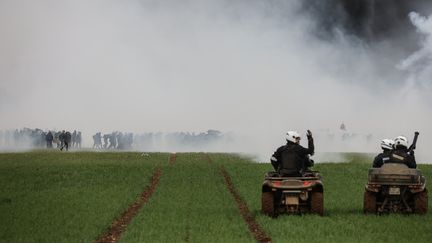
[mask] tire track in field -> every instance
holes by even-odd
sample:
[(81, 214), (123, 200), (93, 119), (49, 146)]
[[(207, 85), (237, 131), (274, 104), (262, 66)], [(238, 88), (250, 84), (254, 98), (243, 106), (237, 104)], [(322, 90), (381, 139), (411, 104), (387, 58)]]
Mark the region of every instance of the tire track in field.
[(113, 243), (118, 241), (128, 225), (131, 221), (137, 214), (140, 209), (150, 198), (156, 189), (159, 182), (161, 176), (162, 170), (160, 166), (157, 166), (153, 174), (150, 181), (150, 185), (147, 185), (145, 189), (141, 194), (139, 198), (133, 203), (117, 218), (113, 221), (107, 233), (98, 238), (94, 243)]
[[(187, 214), (186, 216), (187, 218), (187, 223), (185, 229), (185, 233), (186, 231), (184, 241), (187, 243), (190, 241), (190, 232), (191, 228), (190, 225), (191, 209), (189, 205)], [(191, 203), (188, 204), (190, 205)]]
[[(190, 215), (191, 209), (190, 207), (191, 203), (188, 203), (188, 208), (186, 218), (187, 216), (187, 223), (185, 227), (185, 236), (184, 240), (185, 242), (189, 242), (190, 240)], [(169, 160), (169, 164), (170, 166), (174, 166), (176, 162), (177, 156), (177, 154), (176, 153), (172, 153)]]
[(169, 163), (169, 165), (174, 165), (176, 162), (177, 154), (176, 153), (172, 153), (170, 156)]
[(205, 153), (207, 154), (204, 154), (203, 156), (207, 161), (209, 164), (213, 164), (213, 162), (210, 157), (209, 154)]
[[(228, 189), (234, 198), (237, 204), (238, 209), (240, 212), (244, 220), (248, 226), (250, 232), (258, 242), (267, 243), (271, 242), (271, 239), (266, 233), (260, 226), (253, 216), (249, 209), (248, 209), (247, 205), (236, 190), (232, 182), (232, 180), (225, 168), (221, 165), (219, 168), (222, 175), (223, 175), (225, 183)], [(207, 153), (205, 157), (209, 164), (213, 163), (209, 155)]]

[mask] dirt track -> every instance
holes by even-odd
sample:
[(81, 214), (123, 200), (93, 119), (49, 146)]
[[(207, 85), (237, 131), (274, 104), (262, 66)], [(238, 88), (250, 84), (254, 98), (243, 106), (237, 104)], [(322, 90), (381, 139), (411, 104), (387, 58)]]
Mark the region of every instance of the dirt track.
[(115, 219), (108, 230), (109, 231), (94, 242), (97, 243), (109, 243), (116, 242), (120, 239), (121, 235), (125, 230), (128, 225), (131, 221), (133, 217), (137, 214), (140, 208), (147, 202), (154, 192), (157, 186), (161, 176), (162, 171), (160, 167), (156, 167), (151, 178), (151, 183), (147, 186), (138, 199), (125, 210), (121, 215), (121, 216)]
[[(142, 193), (140, 197), (123, 212), (120, 217), (114, 220), (107, 232), (94, 242), (96, 243), (110, 243), (117, 242), (134, 216), (138, 213), (139, 209), (146, 203), (155, 191), (161, 176), (162, 171), (160, 167), (156, 167), (151, 178), (151, 182)], [(271, 242), (271, 238), (263, 231), (253, 216), (245, 203), (235, 189), (230, 176), (223, 166), (220, 166), (220, 171), (224, 178), (225, 183), (228, 189), (233, 196), (237, 204), (239, 210), (243, 218), (247, 224), (250, 232), (258, 242)], [(186, 225), (186, 234), (184, 240), (185, 242), (189, 242), (190, 234), (190, 225)], [(176, 161), (176, 154), (171, 154), (169, 161), (169, 165), (174, 165)], [(209, 164), (214, 164), (208, 154), (204, 154), (204, 158), (208, 161)]]
[(170, 156), (169, 163), (170, 165), (174, 165), (176, 161), (177, 156), (176, 153), (172, 153)]
[[(250, 232), (258, 242), (266, 243), (271, 242), (271, 239), (260, 226), (255, 220), (255, 219), (248, 208), (247, 205), (240, 196), (236, 190), (228, 173), (223, 166), (220, 166), (220, 171), (224, 178), (226, 186), (230, 192), (233, 196), (237, 204), (239, 210), (243, 218), (247, 224)], [(204, 156), (211, 165), (213, 163), (209, 155), (207, 154)]]

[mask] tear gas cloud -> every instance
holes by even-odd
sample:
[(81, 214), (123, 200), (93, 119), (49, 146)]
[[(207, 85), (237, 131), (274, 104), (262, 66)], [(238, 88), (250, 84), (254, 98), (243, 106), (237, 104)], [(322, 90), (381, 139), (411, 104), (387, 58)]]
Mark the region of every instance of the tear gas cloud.
[[(432, 135), (431, 120), (432, 116), (431, 75), (432, 28), (431, 4), (426, 1), (418, 1), (419, 5), (402, 6), (403, 12), (396, 12), (397, 1), (388, 1), (389, 8), (369, 9), (358, 22), (350, 22), (349, 6), (340, 1), (245, 1), (241, 0), (227, 1), (194, 0), (184, 1), (45, 0), (36, 2), (23, 0), (0, 0), (0, 112), (1, 116), (0, 129), (4, 130), (25, 127), (36, 127), (44, 129), (78, 129), (83, 131), (85, 145), (90, 145), (91, 135), (97, 132), (124, 131), (143, 132), (205, 131), (212, 128), (236, 134), (235, 141), (225, 142), (212, 146), (210, 150), (247, 152), (257, 154), (265, 161), (277, 147), (284, 143), (284, 135), (287, 130), (297, 130), (303, 134), (308, 128), (314, 132), (317, 151), (349, 151), (380, 152), (379, 143), (382, 138), (391, 138), (404, 134), (411, 140), (414, 130), (421, 131), (416, 155), (419, 162), (432, 162), (432, 157), (426, 153)], [(382, 16), (375, 11), (395, 12), (399, 21), (373, 28), (373, 16)], [(349, 140), (342, 140), (343, 133), (355, 134)], [(339, 131), (339, 126), (344, 121), (348, 132)]]

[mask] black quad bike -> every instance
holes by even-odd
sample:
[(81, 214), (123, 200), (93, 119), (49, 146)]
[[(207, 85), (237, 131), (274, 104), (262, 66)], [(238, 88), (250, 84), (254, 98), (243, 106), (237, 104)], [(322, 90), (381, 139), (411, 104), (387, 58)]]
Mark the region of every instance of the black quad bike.
[[(421, 170), (409, 168), (405, 164), (395, 163), (386, 163), (380, 168), (369, 168), (368, 181), (365, 187), (364, 198), (364, 213), (369, 214), (396, 213), (407, 213), (426, 214), (428, 209), (428, 195), (426, 187), (426, 178), (422, 175)], [(418, 132), (416, 132), (413, 143), (410, 148), (411, 152), (415, 148)]]
[(300, 177), (282, 177), (276, 172), (269, 172), (265, 174), (264, 181), (262, 187), (262, 212), (267, 215), (275, 217), (282, 213), (295, 214), (309, 213), (321, 215), (321, 217), (324, 213), (323, 186), (321, 175), (316, 171), (311, 171), (306, 173), (305, 173)]

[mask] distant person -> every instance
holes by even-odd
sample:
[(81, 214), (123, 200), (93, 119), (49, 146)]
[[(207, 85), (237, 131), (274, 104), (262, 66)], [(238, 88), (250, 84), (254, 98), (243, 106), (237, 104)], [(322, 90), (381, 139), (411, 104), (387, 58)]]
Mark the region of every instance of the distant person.
[(410, 168), (415, 168), (417, 167), (416, 162), (414, 155), (414, 151), (409, 151), (408, 148), (408, 141), (406, 137), (402, 136), (398, 136), (398, 137), (394, 139), (394, 149), (391, 151), (390, 156), (388, 162), (384, 162), (387, 163), (401, 163), (406, 165)]
[(60, 143), (60, 150), (62, 150), (64, 146), (65, 142), (65, 130), (64, 130), (60, 133), (59, 137)]
[(103, 147), (105, 150), (108, 146), (108, 140), (110, 136), (109, 134), (104, 134), (103, 137), (103, 142), (104, 142)]
[(78, 131), (76, 137), (76, 146), (77, 148), (81, 148), (82, 138), (81, 131)]
[(117, 142), (117, 146), (116, 148), (120, 150), (124, 149), (124, 139), (123, 141), (124, 137), (123, 134), (120, 132), (118, 132), (116, 136)]
[(65, 150), (68, 151), (70, 143), (71, 143), (71, 137), (72, 137), (70, 132), (68, 131), (64, 133), (64, 143), (60, 150), (63, 150), (63, 148), (67, 149)]
[(53, 142), (56, 143), (56, 148), (60, 148), (61, 147), (61, 143), (60, 138), (61, 133), (62, 132), (58, 131), (54, 133), (54, 138)]
[(307, 133), (308, 144), (308, 148), (304, 148), (299, 144), (300, 140), (300, 135), (295, 131), (287, 131), (286, 138), (287, 144), (280, 147), (276, 150), (271, 158), (271, 163), (275, 170), (282, 176), (300, 176), (309, 168), (307, 167), (313, 166), (313, 161), (309, 159), (309, 155), (314, 155), (314, 146), (313, 139), (311, 131), (308, 130)]
[(394, 143), (395, 142), (391, 139), (384, 139), (381, 141), (381, 145), (380, 145), (383, 151), (383, 152), (377, 155), (374, 159), (373, 164), (373, 168), (378, 168), (382, 166), (382, 165), (390, 160), (390, 156), (393, 149)]
[(116, 142), (117, 137), (115, 132), (114, 132), (110, 135), (109, 140), (110, 144), (108, 148), (108, 149), (113, 148), (115, 149), (117, 146), (117, 140)]
[(54, 138), (54, 137), (52, 133), (51, 132), (50, 130), (46, 135), (45, 137), (47, 148), (53, 148), (53, 143), (52, 145)]
[(72, 141), (71, 145), (72, 147), (76, 147), (76, 142), (77, 132), (75, 129), (74, 132), (72, 134)]
[(93, 147), (94, 148), (98, 149), (96, 148), (102, 149), (102, 143), (101, 132), (97, 132), (99, 133), (96, 133), (93, 137), (94, 142)]

